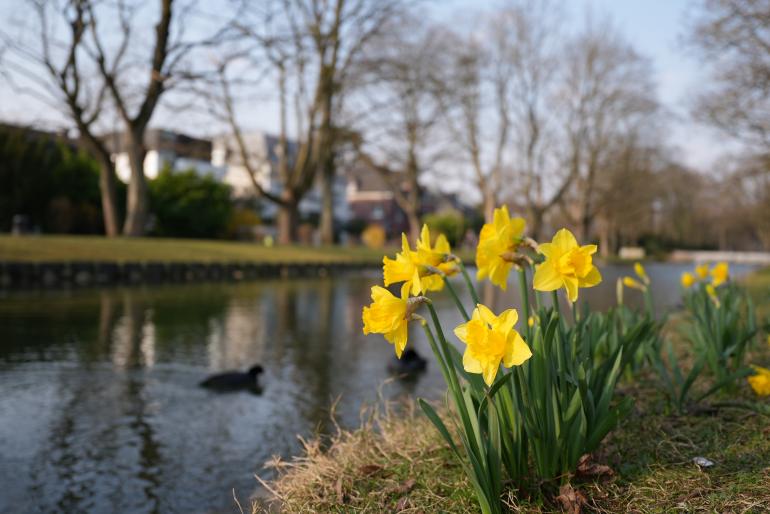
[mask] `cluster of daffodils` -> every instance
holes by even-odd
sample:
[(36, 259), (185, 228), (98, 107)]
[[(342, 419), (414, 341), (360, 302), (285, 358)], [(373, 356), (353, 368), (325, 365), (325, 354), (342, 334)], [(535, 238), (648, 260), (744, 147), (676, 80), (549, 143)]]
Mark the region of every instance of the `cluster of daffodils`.
[(707, 289), (713, 289), (727, 282), (729, 278), (729, 265), (725, 262), (719, 262), (710, 269), (708, 264), (700, 264), (695, 267), (693, 272), (684, 272), (681, 276), (681, 284), (683, 288), (688, 289), (698, 283), (706, 283)]
[[(426, 293), (442, 290), (446, 284), (467, 321), (454, 329), (454, 333), (465, 346), (462, 362), (466, 372), (480, 374), (488, 386), (492, 385), (501, 364), (507, 368), (520, 365), (532, 356), (531, 351), (515, 327), (519, 317), (516, 309), (509, 309), (496, 316), (489, 307), (477, 302), (471, 317), (467, 316), (446, 277), (463, 272), (469, 285), (470, 281), (460, 260), (453, 253), (444, 235), (439, 235), (432, 245), (429, 228), (425, 225), (413, 250), (406, 235), (402, 233), (402, 248), (394, 258), (384, 257), (383, 262), (383, 281), (385, 287), (401, 283), (400, 298), (379, 286), (372, 287), (371, 296), (373, 303), (363, 309), (364, 334), (380, 333), (395, 347), (399, 359), (407, 343), (409, 321), (416, 320), (426, 326), (426, 321), (414, 312), (423, 303), (433, 309)], [(564, 228), (558, 231), (551, 242), (540, 244), (524, 236), (525, 222), (522, 218), (510, 216), (506, 206), (495, 210), (493, 220), (482, 227), (476, 252), (477, 280), (487, 279), (505, 291), (511, 271), (536, 263), (533, 283), (534, 289), (541, 291), (556, 291), (563, 288), (570, 302), (576, 302), (580, 288), (592, 287), (601, 282), (601, 276), (593, 261), (596, 245), (580, 246), (572, 233)], [(534, 321), (527, 311), (527, 323), (531, 326)]]

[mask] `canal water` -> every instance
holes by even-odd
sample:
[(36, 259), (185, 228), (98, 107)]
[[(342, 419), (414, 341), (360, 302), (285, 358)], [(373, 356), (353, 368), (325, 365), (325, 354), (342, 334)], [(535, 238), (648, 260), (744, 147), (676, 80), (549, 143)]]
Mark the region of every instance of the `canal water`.
[[(379, 395), (390, 400), (408, 396), (437, 397), (444, 386), (438, 368), (431, 362), (426, 373), (414, 382), (390, 378), (385, 368), (394, 351), (380, 336), (364, 336), (361, 331), (361, 308), (369, 302), (369, 288), (381, 279), (378, 271), (331, 278), (271, 280), (245, 284), (213, 284), (62, 291), (0, 293), (0, 512), (76, 512), (167, 513), (236, 512), (233, 493), (244, 506), (259, 489), (254, 473), (269, 478), (264, 462), (276, 454), (288, 458), (300, 449), (298, 438), (333, 431), (329, 407), (336, 402), (335, 418), (344, 428), (358, 425), (362, 407), (377, 402)], [(262, 393), (214, 394), (196, 385), (209, 374), (225, 370), (247, 368), (256, 363), (263, 365)], [(680, 299), (679, 274), (690, 266), (652, 264), (647, 267), (654, 283), (656, 307), (660, 310), (675, 306)], [(602, 285), (580, 293), (596, 309), (615, 304), (615, 278), (631, 272), (628, 266), (606, 266)], [(462, 321), (445, 292), (434, 296), (443, 323), (451, 328)], [(518, 302), (515, 282), (494, 300), (498, 310)], [(424, 356), (431, 353), (416, 325), (409, 339)], [(638, 293), (626, 289), (626, 303), (641, 305)], [(747, 272), (749, 268), (733, 268), (735, 276)]]

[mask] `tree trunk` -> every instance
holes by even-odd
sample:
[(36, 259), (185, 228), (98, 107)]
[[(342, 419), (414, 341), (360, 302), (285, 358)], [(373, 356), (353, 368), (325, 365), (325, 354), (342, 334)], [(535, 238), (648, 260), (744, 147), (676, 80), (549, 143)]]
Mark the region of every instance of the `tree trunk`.
[(298, 204), (294, 198), (291, 191), (284, 191), (284, 194), (282, 195), (283, 203), (278, 205), (279, 209), (277, 222), (278, 232), (278, 242), (283, 245), (290, 244), (296, 241), (299, 215), (298, 210)]
[(334, 244), (334, 171), (333, 156), (328, 156), (323, 165), (321, 180), (321, 196), (320, 235), (322, 244), (329, 245)]
[(127, 207), (126, 218), (123, 230), (124, 235), (134, 237), (142, 237), (145, 233), (148, 210), (148, 196), (147, 185), (143, 167), (145, 152), (142, 139), (143, 134), (129, 134), (129, 140), (128, 149), (131, 172), (127, 196)]
[(420, 238), (421, 225), (419, 217), (416, 211), (408, 210), (410, 211), (405, 211), (409, 227), (409, 238), (411, 243), (413, 244)]
[(544, 209), (540, 208), (531, 208), (529, 214), (529, 219), (530, 223), (529, 228), (529, 236), (536, 241), (539, 241), (542, 236), (543, 227), (544, 219)]
[(118, 214), (116, 203), (116, 192), (115, 175), (111, 162), (99, 164), (99, 181), (103, 219), (105, 234), (108, 237), (116, 237), (120, 234)]
[(92, 156), (96, 159), (99, 166), (99, 182), (104, 228), (106, 237), (116, 237), (120, 234), (119, 224), (120, 226), (116, 200), (116, 180), (114, 166), (107, 151), (98, 140), (89, 134), (88, 136), (83, 134), (83, 127), (80, 127), (81, 133), (81, 143)]
[(484, 218), (486, 223), (492, 223), (494, 218), (494, 210), (496, 206), (495, 194), (487, 188), (483, 188), (483, 208)]

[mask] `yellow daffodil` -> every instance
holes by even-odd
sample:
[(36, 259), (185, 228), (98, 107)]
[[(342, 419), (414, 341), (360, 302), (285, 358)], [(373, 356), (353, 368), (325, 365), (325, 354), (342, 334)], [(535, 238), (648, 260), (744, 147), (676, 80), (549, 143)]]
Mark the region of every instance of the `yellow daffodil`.
[(592, 256), (597, 250), (597, 245), (579, 246), (573, 234), (568, 229), (560, 229), (554, 237), (551, 243), (540, 244), (537, 251), (545, 256), (545, 261), (536, 267), (533, 283), (534, 289), (542, 291), (553, 291), (563, 287), (567, 290), (568, 297), (571, 302), (576, 302), (578, 295), (578, 289), (592, 287), (600, 283), (602, 279), (598, 269), (593, 265)]
[(510, 367), (520, 365), (532, 356), (531, 351), (518, 332), (513, 328), (519, 319), (516, 309), (508, 309), (497, 316), (486, 306), (478, 304), (473, 313), (471, 320), (455, 328), (454, 333), (467, 346), (463, 355), (463, 368), (470, 373), (481, 373), (487, 386), (492, 386), (501, 362), (506, 367)]
[(750, 385), (756, 394), (760, 396), (770, 396), (770, 369), (757, 366), (752, 366), (755, 374), (747, 378)]
[(711, 270), (712, 283), (714, 287), (717, 287), (724, 283), (728, 280), (729, 276), (729, 267), (728, 263), (724, 262), (720, 262), (715, 265)]
[(535, 319), (534, 316), (530, 316), (527, 322), (529, 327), (531, 328), (533, 327), (535, 323)]
[(400, 358), (407, 343), (409, 314), (409, 284), (403, 284), (401, 291), (401, 297), (396, 297), (385, 288), (378, 286), (371, 287), (371, 296), (373, 303), (369, 306), (362, 309), (363, 334), (378, 333), (383, 334), (386, 340), (394, 345), (396, 355)]
[[(420, 238), (417, 243), (417, 251), (418, 263), (424, 266), (431, 266), (439, 270), (446, 275), (450, 276), (456, 274), (459, 270), (456, 262), (451, 253), (451, 248), (445, 235), (440, 233), (435, 241), (435, 245), (431, 246), (431, 237), (428, 225), (423, 225)], [(427, 275), (431, 279), (441, 279), (440, 275)], [(437, 288), (440, 289), (443, 285), (443, 279), (442, 284)], [(433, 290), (429, 286), (428, 290)]]
[(493, 223), (484, 224), (480, 233), (479, 241), (476, 252), (477, 280), (483, 280), (488, 277), (492, 283), (506, 291), (507, 279), (513, 264), (510, 257), (517, 249), (522, 240), (525, 227), (525, 220), (519, 217), (510, 218), (507, 207), (503, 207), (494, 210)]
[[(394, 283), (403, 282), (408, 285), (412, 295), (418, 295), (424, 292), (442, 290), (444, 283), (443, 278), (429, 267), (433, 267), (447, 273), (454, 264), (444, 262), (445, 256), (449, 254), (449, 247), (445, 237), (440, 236), (435, 247), (430, 246), (430, 236), (427, 226), (424, 225), (417, 252), (412, 250), (405, 234), (402, 234), (402, 251), (396, 254), (396, 259), (383, 258), (383, 267), (384, 283), (386, 287)], [(445, 249), (446, 253), (439, 253)]]
[(634, 269), (636, 274), (646, 286), (650, 284), (650, 280), (643, 265), (639, 262), (634, 263)]
[(698, 279), (703, 280), (707, 278), (709, 274), (709, 267), (707, 263), (702, 264), (698, 265), (695, 268), (695, 275), (697, 275)]
[(683, 288), (688, 289), (694, 285), (696, 281), (696, 280), (693, 274), (689, 272), (684, 272), (681, 276), (681, 284)]
[(628, 276), (623, 277), (623, 284), (627, 287), (640, 290), (640, 291), (644, 291), (647, 289), (645, 285), (633, 278)]
[(713, 284), (707, 284), (705, 289), (710, 298), (713, 302), (718, 309), (720, 306), (720, 301), (717, 293), (715, 288)]

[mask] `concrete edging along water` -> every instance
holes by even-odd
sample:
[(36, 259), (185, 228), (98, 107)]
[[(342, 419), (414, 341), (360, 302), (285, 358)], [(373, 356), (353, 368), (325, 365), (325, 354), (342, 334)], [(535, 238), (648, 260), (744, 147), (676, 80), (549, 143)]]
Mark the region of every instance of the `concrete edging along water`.
[(141, 262), (137, 261), (115, 262), (94, 261), (48, 262), (0, 261), (0, 289), (9, 289), (71, 287), (180, 283), (256, 280), (262, 278), (322, 277), (348, 270), (374, 268), (380, 264), (367, 262), (347, 262), (263, 263), (241, 262)]

